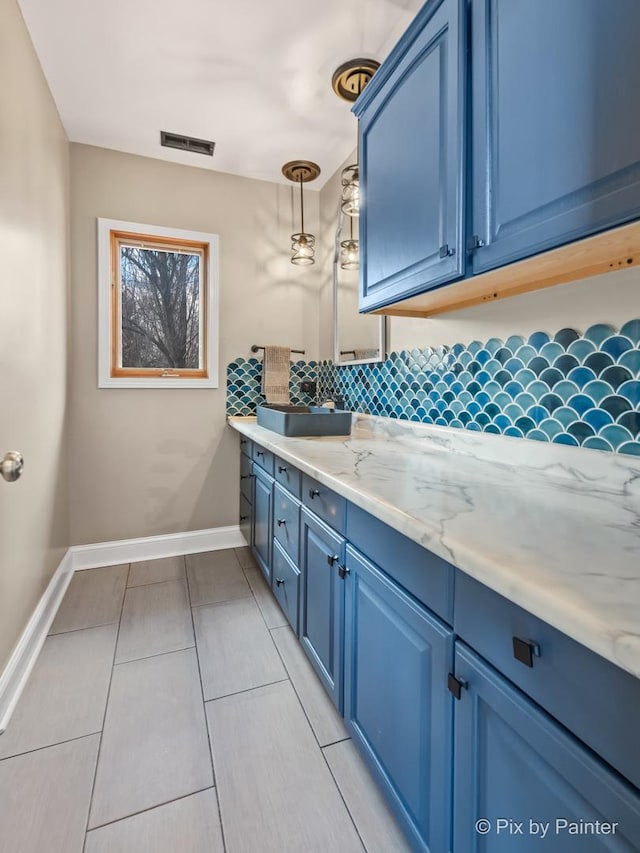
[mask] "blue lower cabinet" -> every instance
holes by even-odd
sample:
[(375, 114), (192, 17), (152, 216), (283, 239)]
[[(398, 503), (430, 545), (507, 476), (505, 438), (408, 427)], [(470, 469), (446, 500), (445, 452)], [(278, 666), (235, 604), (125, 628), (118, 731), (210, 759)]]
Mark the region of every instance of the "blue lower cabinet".
[(253, 513), (251, 503), (245, 498), (244, 494), (240, 493), (239, 514), (239, 524), (241, 532), (248, 544), (251, 545), (252, 529), (252, 517)]
[(295, 633), (298, 634), (299, 628), (299, 582), (300, 572), (277, 540), (274, 537), (272, 557), (273, 592)]
[(354, 549), (347, 545), (346, 554), (345, 651), (345, 719), (354, 741), (380, 784), (415, 850), (439, 853), (450, 850), (451, 798), (451, 752), (453, 699), (447, 689), (447, 677), (453, 658), (453, 635), (451, 630)]
[(271, 554), (272, 532), (273, 480), (259, 466), (254, 463), (253, 468), (254, 481), (253, 524), (252, 549), (255, 558), (270, 585), (271, 583)]
[(337, 708), (342, 711), (342, 673), (344, 614), (344, 561), (345, 539), (303, 507), (301, 512), (300, 543), (300, 562), (302, 585), (300, 623), (300, 641), (306, 653)]
[(620, 777), (529, 699), (462, 643), (456, 642), (455, 679), (451, 688), (461, 696), (455, 704), (454, 765), (454, 814), (453, 853), (526, 853), (543, 850), (547, 853), (624, 853), (640, 850), (640, 793)]

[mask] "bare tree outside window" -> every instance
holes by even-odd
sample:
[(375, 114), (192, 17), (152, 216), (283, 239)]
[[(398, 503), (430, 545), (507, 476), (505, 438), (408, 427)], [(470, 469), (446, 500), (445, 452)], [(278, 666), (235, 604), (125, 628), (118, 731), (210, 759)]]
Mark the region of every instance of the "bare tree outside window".
[(120, 244), (121, 326), (122, 368), (145, 368), (196, 369), (200, 368), (200, 307), (202, 271), (200, 254), (196, 252), (175, 251)]

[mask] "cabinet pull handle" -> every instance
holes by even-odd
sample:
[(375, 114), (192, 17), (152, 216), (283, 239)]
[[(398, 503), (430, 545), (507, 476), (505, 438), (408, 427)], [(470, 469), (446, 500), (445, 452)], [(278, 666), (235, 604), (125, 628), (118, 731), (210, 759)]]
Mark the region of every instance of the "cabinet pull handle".
[(513, 650), (514, 658), (526, 666), (532, 668), (533, 666), (533, 657), (540, 657), (540, 648), (538, 644), (534, 642), (521, 639), (515, 636), (512, 638), (513, 646)]
[(473, 235), (468, 242), (468, 247), (470, 251), (480, 248), (484, 247), (487, 243), (477, 235)]
[(240, 444), (243, 445), (247, 444), (248, 440), (246, 439), (240, 439)]
[(256, 451), (256, 455), (259, 456), (264, 456), (264, 452), (262, 451)]
[(242, 480), (251, 479), (252, 474), (244, 474), (246, 475), (241, 475), (240, 478)]
[(442, 258), (449, 257), (455, 255), (455, 248), (450, 248), (448, 244), (445, 243), (444, 245), (440, 247), (439, 252), (439, 257)]
[(340, 578), (344, 580), (346, 576), (350, 574), (350, 569), (347, 567), (339, 564), (338, 569), (338, 574)]
[(286, 525), (286, 519), (277, 519), (277, 523), (278, 527), (280, 527), (284, 525)]
[(239, 519), (241, 522), (247, 520), (248, 518), (248, 516), (240, 516), (240, 519)]
[(317, 489), (310, 489), (309, 492), (309, 497), (312, 499), (320, 495), (320, 491)]
[(278, 466), (278, 473), (285, 473), (287, 470), (286, 466)]
[(276, 578), (275, 580), (277, 587), (279, 587), (285, 584), (285, 579), (281, 578)]
[(448, 673), (447, 684), (448, 689), (452, 694), (456, 700), (461, 700), (461, 695), (462, 689), (466, 688), (467, 686), (466, 682), (462, 680), (457, 678), (453, 673)]
[(338, 562), (339, 558), (337, 555), (327, 555), (327, 561), (329, 566), (333, 566), (334, 564)]

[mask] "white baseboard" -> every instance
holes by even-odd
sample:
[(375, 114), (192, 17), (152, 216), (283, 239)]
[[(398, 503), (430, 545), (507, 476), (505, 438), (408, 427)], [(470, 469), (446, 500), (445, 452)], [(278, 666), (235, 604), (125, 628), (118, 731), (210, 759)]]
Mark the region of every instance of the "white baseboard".
[(74, 571), (100, 567), (207, 551), (241, 547), (248, 545), (237, 524), (232, 526), (154, 536), (86, 545), (78, 545), (70, 547)]
[(4, 732), (38, 656), (72, 577), (74, 571), (179, 555), (246, 546), (247, 543), (238, 525), (211, 529), (70, 547), (65, 554), (21, 635), (4, 669), (0, 674), (0, 735)]
[(73, 562), (70, 548), (68, 549), (31, 616), (0, 677), (0, 735), (4, 732), (15, 707), (39, 654), (73, 574)]

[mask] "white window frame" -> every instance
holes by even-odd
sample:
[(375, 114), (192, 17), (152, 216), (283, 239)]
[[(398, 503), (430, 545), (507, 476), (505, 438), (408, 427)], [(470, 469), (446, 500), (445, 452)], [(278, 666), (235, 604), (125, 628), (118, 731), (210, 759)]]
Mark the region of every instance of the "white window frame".
[[(111, 219), (97, 218), (98, 238), (98, 388), (219, 388), (218, 365), (219, 333), (218, 282), (218, 235)], [(115, 231), (144, 235), (155, 237), (204, 243), (208, 244), (208, 261), (203, 283), (207, 308), (206, 321), (206, 377), (169, 376), (112, 376), (112, 327), (118, 320), (112, 313), (112, 301), (113, 271), (111, 267), (111, 234)]]

